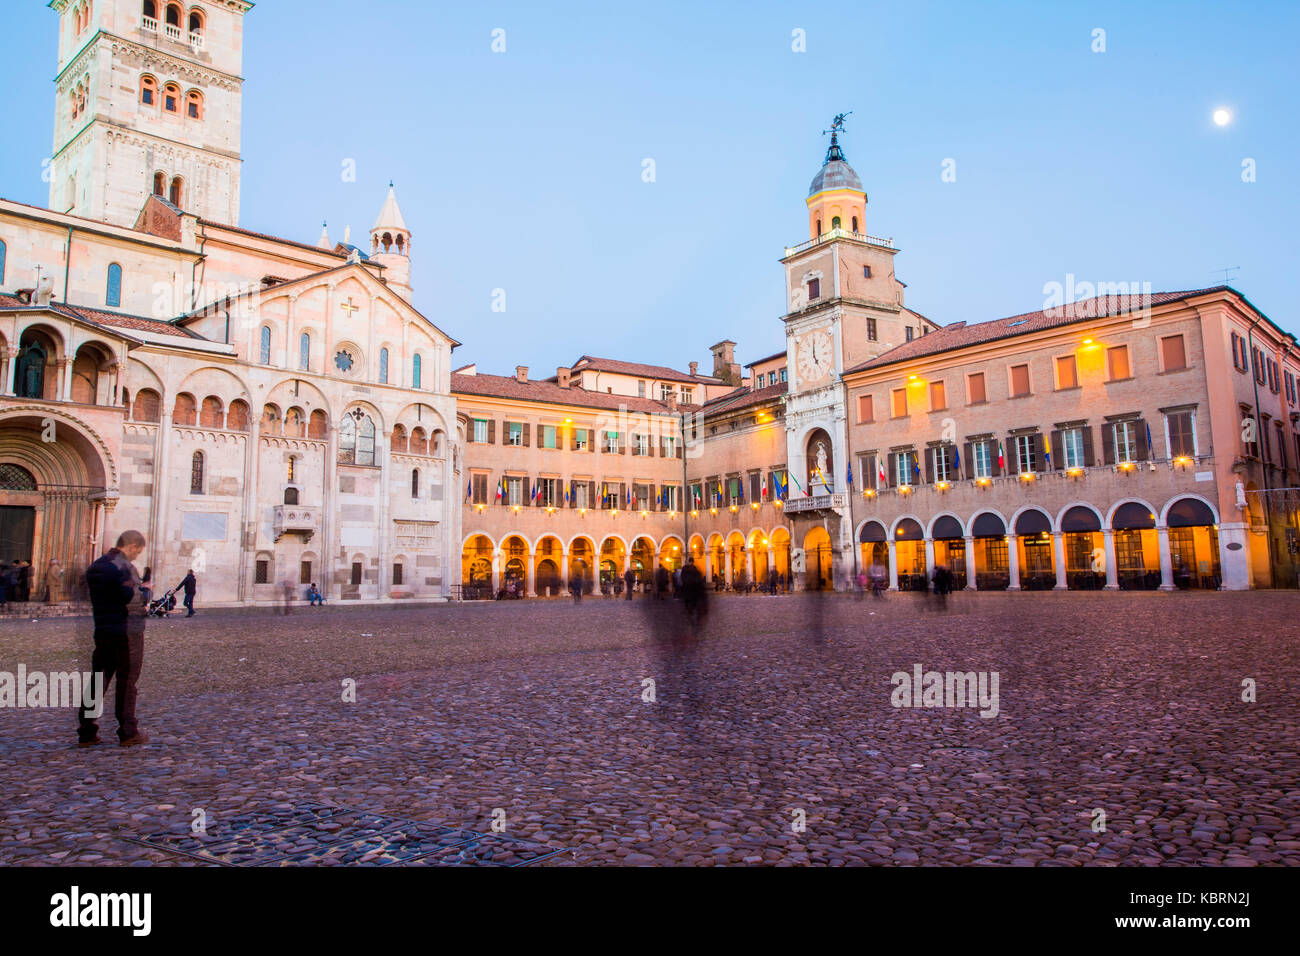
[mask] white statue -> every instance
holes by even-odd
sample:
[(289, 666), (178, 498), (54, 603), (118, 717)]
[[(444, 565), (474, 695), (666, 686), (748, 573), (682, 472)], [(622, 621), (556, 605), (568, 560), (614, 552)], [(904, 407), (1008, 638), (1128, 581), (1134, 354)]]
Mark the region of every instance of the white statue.
[(824, 489), (828, 487), (827, 467), (828, 467), (826, 448), (824, 442), (818, 441), (817, 445), (816, 464), (818, 475)]
[(1236, 505), (1240, 510), (1246, 510), (1248, 506), (1245, 489), (1242, 482), (1239, 477), (1235, 483)]

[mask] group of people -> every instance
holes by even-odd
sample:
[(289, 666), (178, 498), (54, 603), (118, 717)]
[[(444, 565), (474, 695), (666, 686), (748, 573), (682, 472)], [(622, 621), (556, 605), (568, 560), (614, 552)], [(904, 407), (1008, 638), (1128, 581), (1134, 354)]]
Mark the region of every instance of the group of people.
[[(878, 559), (867, 568), (859, 572), (856, 580), (859, 596), (869, 591), (875, 599), (883, 598), (884, 591), (888, 589), (888, 571)], [(935, 567), (931, 577), (932, 592), (942, 606), (953, 590), (954, 576), (951, 569), (940, 562)]]
[(10, 602), (26, 602), (30, 600), (31, 577), (32, 570), (30, 561), (24, 561), (15, 559), (10, 566), (0, 567), (0, 609), (4, 608)]

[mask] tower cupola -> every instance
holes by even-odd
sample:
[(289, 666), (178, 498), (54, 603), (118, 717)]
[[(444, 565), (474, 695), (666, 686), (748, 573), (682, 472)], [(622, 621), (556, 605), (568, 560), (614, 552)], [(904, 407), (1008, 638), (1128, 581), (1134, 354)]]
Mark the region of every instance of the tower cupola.
[(809, 210), (810, 239), (839, 230), (852, 234), (865, 233), (865, 206), (868, 200), (861, 181), (855, 170), (850, 166), (838, 141), (838, 133), (843, 131), (846, 114), (838, 114), (830, 128), (831, 142), (822, 166), (811, 182), (806, 203)]
[(407, 227), (396, 198), (394, 184), (390, 181), (387, 197), (371, 230), (371, 259), (385, 266), (384, 277), (388, 284), (409, 301), (412, 295), (410, 268), (410, 255), (411, 233)]

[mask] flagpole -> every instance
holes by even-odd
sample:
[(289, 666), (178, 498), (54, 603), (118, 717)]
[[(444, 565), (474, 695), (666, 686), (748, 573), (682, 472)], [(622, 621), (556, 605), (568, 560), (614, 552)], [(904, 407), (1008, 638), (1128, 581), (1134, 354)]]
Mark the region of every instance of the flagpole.
[(685, 499), (688, 491), (687, 480), (686, 447), (686, 421), (687, 413), (682, 410), (679, 422), (681, 433), (681, 447), (683, 486), (682, 490), (683, 520), (683, 542), (684, 554), (682, 563), (684, 567), (685, 557), (691, 554), (689, 547), (689, 529), (688, 524), (689, 510), (686, 506), (687, 503)]

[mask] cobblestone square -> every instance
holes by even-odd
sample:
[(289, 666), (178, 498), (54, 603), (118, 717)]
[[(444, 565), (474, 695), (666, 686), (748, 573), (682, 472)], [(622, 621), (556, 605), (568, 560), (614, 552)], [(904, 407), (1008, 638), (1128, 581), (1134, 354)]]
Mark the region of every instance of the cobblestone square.
[[(203, 865), (123, 838), (187, 830), (199, 809), (210, 825), (264, 808), (330, 804), (446, 828), (507, 836), (570, 850), (536, 864), (819, 865), (1275, 865), (1300, 863), (1299, 594), (1259, 593), (957, 594), (945, 610), (909, 594), (714, 597), (701, 634), (692, 638), (676, 602), (612, 600), (483, 602), (439, 606), (295, 608), (291, 615), (213, 610), (149, 623), (139, 705), (148, 746), (112, 747), (111, 699), (100, 727), (107, 746), (76, 749), (72, 710), (0, 709), (0, 864)], [(0, 671), (86, 669), (89, 620), (5, 623)], [(998, 716), (982, 717), (976, 707), (895, 707), (891, 675), (922, 670), (998, 673)], [(1244, 679), (1255, 681), (1257, 701), (1242, 701)], [(356, 703), (343, 701), (346, 679), (356, 680)]]

